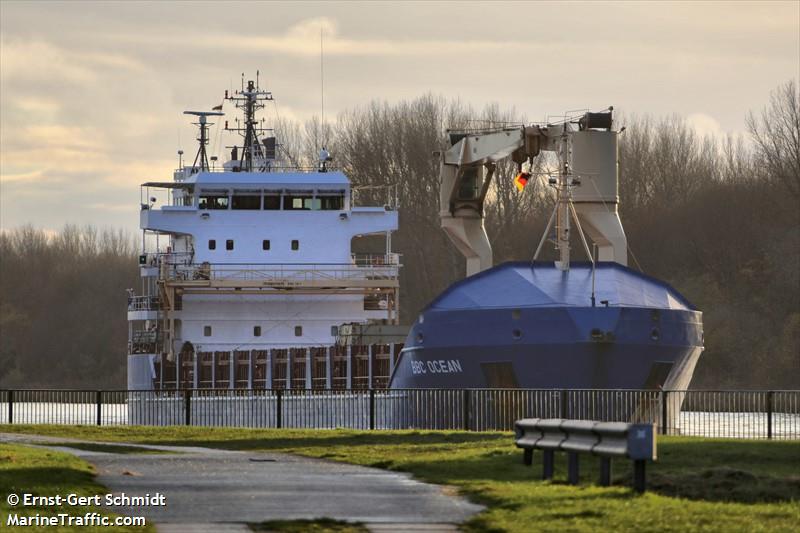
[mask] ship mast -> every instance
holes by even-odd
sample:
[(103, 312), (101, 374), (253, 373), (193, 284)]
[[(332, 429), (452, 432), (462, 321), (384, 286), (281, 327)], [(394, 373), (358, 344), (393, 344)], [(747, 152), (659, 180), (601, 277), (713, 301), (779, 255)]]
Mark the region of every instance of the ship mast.
[[(198, 122), (192, 123), (199, 127), (199, 137), (196, 138), (200, 145), (192, 166), (192, 172), (202, 172), (209, 169), (208, 156), (207, 158), (206, 146), (208, 143), (208, 128), (214, 123), (207, 123), (207, 116), (223, 116), (225, 113), (212, 111), (211, 112), (199, 111), (184, 111), (184, 114), (200, 117)], [(180, 155), (183, 155), (181, 150)]]
[[(233, 159), (239, 159), (240, 164), (238, 168), (242, 171), (251, 172), (255, 169), (265, 171), (267, 156), (258, 136), (268, 130), (254, 118), (257, 111), (265, 107), (265, 102), (273, 100), (271, 92), (261, 89), (258, 82), (258, 71), (255, 81), (249, 79), (245, 89), (244, 80), (244, 75), (242, 75), (242, 89), (237, 91), (232, 95), (225, 91), (225, 100), (232, 101), (237, 108), (243, 111), (244, 121), (241, 126), (237, 118), (237, 127), (229, 127), (227, 120), (225, 126), (226, 131), (238, 132), (244, 139), (241, 155), (237, 158), (235, 149)], [(274, 152), (274, 136), (264, 141), (272, 140), (272, 149)], [(262, 163), (256, 166), (254, 162)]]

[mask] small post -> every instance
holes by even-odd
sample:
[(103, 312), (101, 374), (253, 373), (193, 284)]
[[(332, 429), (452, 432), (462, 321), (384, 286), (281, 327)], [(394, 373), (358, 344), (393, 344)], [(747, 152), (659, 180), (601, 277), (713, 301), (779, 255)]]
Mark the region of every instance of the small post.
[(560, 411), (560, 418), (564, 419), (569, 418), (568, 413), (568, 391), (563, 389), (560, 392), (560, 399), (559, 403)]
[(275, 391), (276, 393), (276, 428), (282, 428), (282, 396), (283, 390), (279, 389)]
[(332, 390), (332, 379), (333, 359), (333, 355), (330, 345), (326, 349), (325, 382), (325, 390)]
[(554, 450), (543, 450), (543, 469), (542, 480), (549, 480), (553, 478), (554, 470)]
[(470, 431), (470, 392), (467, 388), (462, 391), (463, 396), (462, 401), (463, 431)]
[(9, 389), (8, 394), (8, 423), (11, 424), (13, 423), (13, 409), (14, 395), (14, 391)]
[(568, 483), (572, 485), (577, 485), (579, 482), (579, 457), (578, 453), (574, 452), (568, 452)]
[(353, 362), (352, 345), (348, 345), (346, 351), (346, 386), (347, 390), (352, 390), (353, 380), (352, 381)]
[(600, 457), (600, 473), (599, 484), (606, 487), (611, 485), (612, 467), (611, 458), (607, 457)]
[(531, 466), (532, 465), (533, 455), (533, 449), (531, 448), (525, 448), (523, 451), (523, 464), (527, 466)]
[(185, 425), (190, 426), (191, 424), (191, 403), (192, 389), (184, 389), (184, 397), (185, 419)]
[(767, 438), (772, 440), (773, 436), (773, 409), (774, 391), (768, 391), (767, 394)]
[(660, 392), (661, 410), (661, 435), (667, 435), (668, 431), (668, 391), (662, 389)]
[(102, 393), (99, 389), (96, 393), (96, 425), (99, 426), (101, 425), (102, 417)]
[(375, 390), (370, 387), (369, 394), (369, 429), (374, 431), (375, 427)]
[(634, 490), (638, 493), (644, 493), (646, 488), (646, 460), (635, 460), (634, 463)]

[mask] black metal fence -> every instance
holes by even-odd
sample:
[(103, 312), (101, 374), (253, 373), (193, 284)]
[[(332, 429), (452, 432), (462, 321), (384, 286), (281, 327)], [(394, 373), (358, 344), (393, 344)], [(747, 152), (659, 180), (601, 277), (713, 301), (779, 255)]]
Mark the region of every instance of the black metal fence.
[(273, 428), (430, 429), (481, 431), (512, 430), (514, 421), (520, 418), (535, 417), (654, 423), (661, 434), (737, 438), (800, 439), (800, 391), (663, 391), (639, 390), (485, 389), (322, 390), (208, 389), (161, 391), (15, 390), (0, 390), (0, 424), (167, 425)]

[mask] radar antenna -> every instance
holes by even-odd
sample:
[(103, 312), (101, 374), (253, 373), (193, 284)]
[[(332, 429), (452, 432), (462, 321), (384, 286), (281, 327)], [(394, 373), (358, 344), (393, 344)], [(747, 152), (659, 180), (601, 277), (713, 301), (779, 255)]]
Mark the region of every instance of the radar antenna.
[(207, 116), (223, 116), (225, 113), (213, 111), (184, 111), (184, 115), (190, 115), (199, 117), (198, 122), (192, 122), (199, 127), (199, 136), (197, 139), (199, 146), (197, 153), (192, 166), (192, 173), (195, 173), (209, 170), (209, 165), (206, 150), (206, 146), (208, 143), (208, 128), (214, 123), (207, 123)]

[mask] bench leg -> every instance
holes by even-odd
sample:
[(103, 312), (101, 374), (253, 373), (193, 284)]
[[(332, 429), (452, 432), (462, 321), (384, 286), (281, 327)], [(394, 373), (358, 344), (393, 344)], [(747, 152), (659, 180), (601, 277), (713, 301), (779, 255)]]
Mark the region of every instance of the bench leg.
[(578, 453), (572, 452), (568, 452), (568, 483), (576, 486), (579, 482), (579, 457)]
[(599, 484), (602, 486), (611, 486), (612, 469), (611, 458), (605, 457), (600, 457), (600, 473)]
[(635, 460), (634, 463), (634, 490), (639, 493), (644, 493), (646, 489), (646, 461), (642, 460)]
[(532, 464), (533, 454), (533, 450), (531, 449), (524, 449), (523, 454), (523, 463), (527, 466), (531, 466)]
[(549, 480), (553, 478), (554, 470), (554, 450), (543, 450), (543, 469), (542, 480)]

